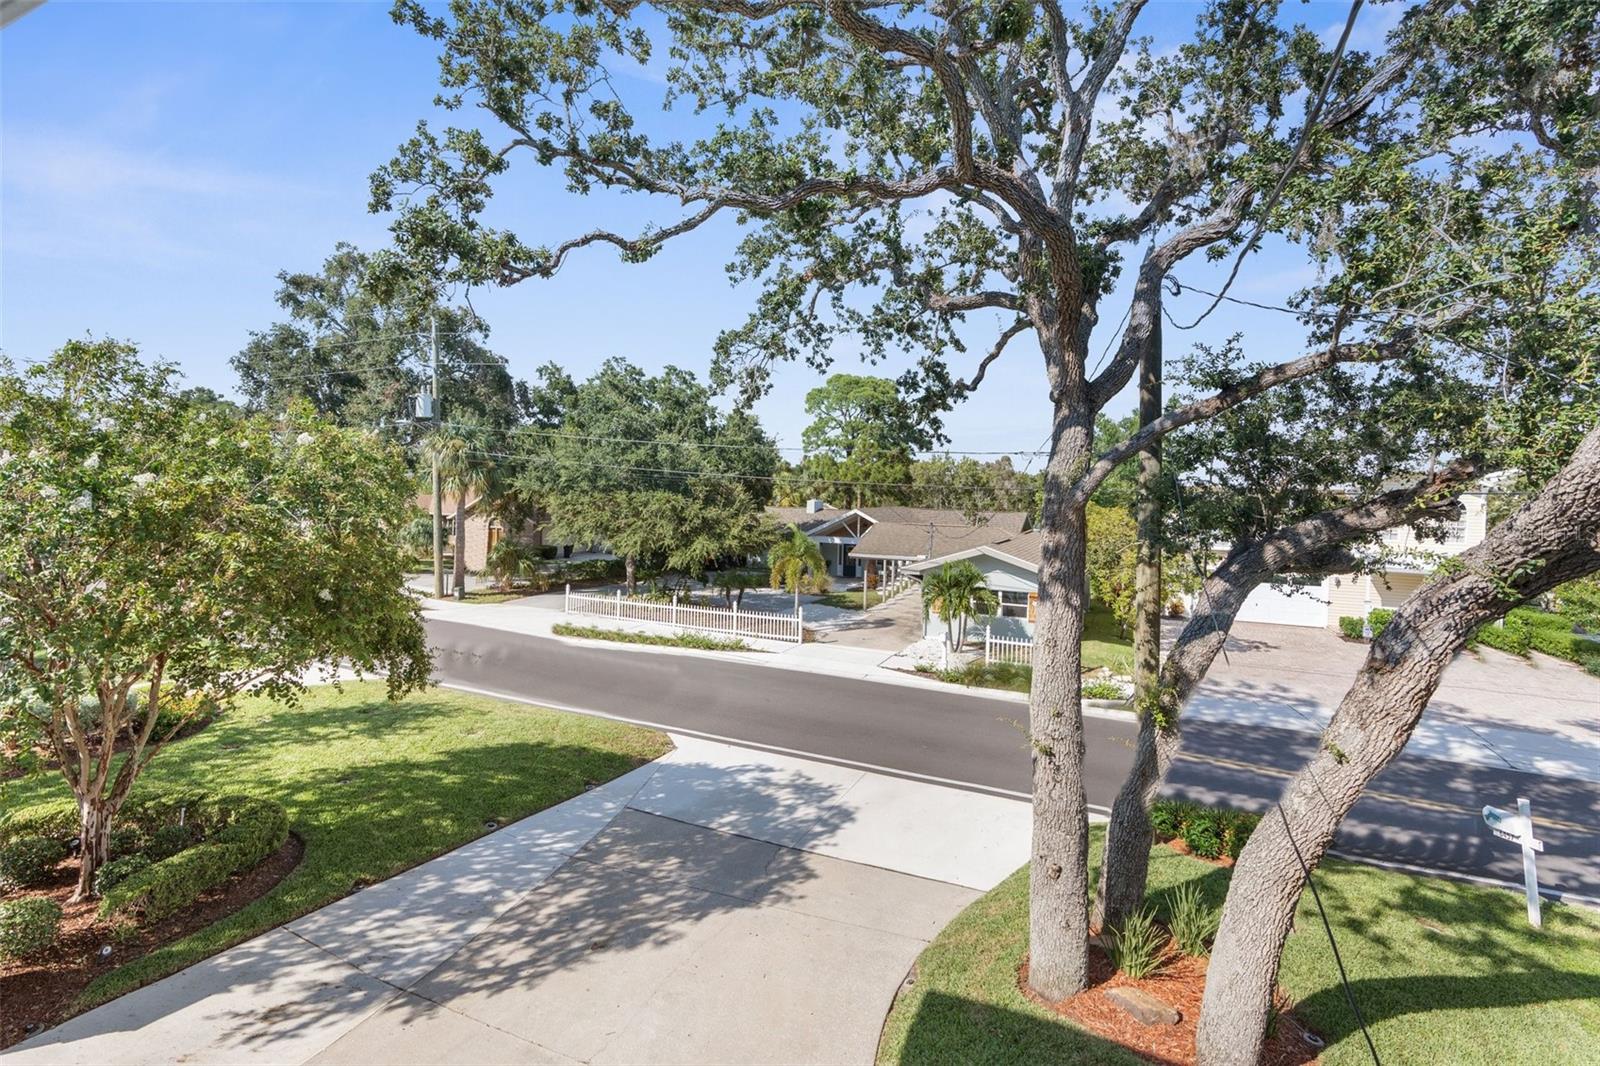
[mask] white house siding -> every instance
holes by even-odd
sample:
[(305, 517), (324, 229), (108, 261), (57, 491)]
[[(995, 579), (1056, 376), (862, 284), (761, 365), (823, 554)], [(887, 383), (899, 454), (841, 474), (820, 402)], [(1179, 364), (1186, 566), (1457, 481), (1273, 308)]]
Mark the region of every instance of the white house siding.
[[(1037, 592), (1037, 577), (1033, 571), (1025, 567), (985, 555), (980, 554), (968, 560), (984, 575), (984, 585), (997, 593), (1004, 591), (1028, 594)], [(989, 627), (994, 636), (1012, 639), (1032, 639), (1034, 624), (1024, 617), (1004, 617), (996, 615), (976, 618), (969, 626), (969, 639), (980, 640), (985, 626)], [(945, 626), (936, 613), (930, 611), (924, 629), (924, 637), (942, 639), (945, 634)]]
[(1364, 575), (1344, 574), (1329, 578), (1325, 586), (1329, 597), (1328, 624), (1329, 629), (1337, 629), (1340, 616), (1361, 617), (1371, 608), (1396, 609), (1413, 592), (1427, 580), (1427, 574), (1391, 571), (1385, 574)]

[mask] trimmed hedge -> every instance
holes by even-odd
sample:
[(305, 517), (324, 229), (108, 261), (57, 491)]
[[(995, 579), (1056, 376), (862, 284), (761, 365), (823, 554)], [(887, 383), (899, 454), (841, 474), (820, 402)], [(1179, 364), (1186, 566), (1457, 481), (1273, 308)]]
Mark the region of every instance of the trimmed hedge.
[(231, 875), (248, 870), (281, 846), (288, 835), (288, 814), (281, 805), (266, 800), (237, 796), (199, 802), (192, 810), (195, 825), (205, 834), (201, 842), (123, 879), (107, 890), (98, 909), (101, 918), (124, 916), (158, 920), (184, 909), (204, 892), (225, 882)]
[(1517, 619), (1507, 616), (1503, 624), (1487, 623), (1479, 627), (1472, 635), (1469, 642), (1473, 644), (1483, 644), (1517, 656), (1526, 656), (1531, 643), (1531, 631), (1529, 626)]
[(56, 940), (63, 912), (60, 906), (52, 900), (40, 897), (31, 897), (0, 903), (0, 958), (12, 959), (25, 957), (49, 947)]
[(1237, 859), (1261, 817), (1251, 813), (1175, 800), (1158, 800), (1150, 810), (1149, 819), (1155, 837), (1163, 842), (1182, 838), (1191, 852), (1200, 857), (1214, 860), (1225, 856)]
[(145, 854), (130, 854), (111, 860), (97, 870), (94, 887), (96, 894), (103, 896), (114, 886), (147, 869), (152, 865), (152, 860)]
[(0, 849), (0, 885), (11, 887), (28, 887), (42, 884), (49, 881), (55, 869), (68, 854), (68, 848), (58, 839), (41, 836), (31, 836), (17, 839)]
[(1364, 639), (1364, 630), (1363, 619), (1358, 616), (1340, 616), (1338, 620), (1339, 629), (1344, 637), (1354, 640)]

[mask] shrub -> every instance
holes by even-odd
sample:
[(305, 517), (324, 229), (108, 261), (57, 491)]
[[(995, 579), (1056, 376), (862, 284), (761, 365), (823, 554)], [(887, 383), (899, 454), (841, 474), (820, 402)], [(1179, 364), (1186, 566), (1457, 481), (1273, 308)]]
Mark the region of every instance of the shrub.
[(145, 834), (138, 826), (130, 825), (112, 829), (108, 839), (110, 855), (117, 858), (130, 856), (142, 851), (149, 842)]
[(1369, 612), (1368, 617), (1374, 638), (1380, 636), (1389, 623), (1395, 613), (1394, 609), (1374, 608)]
[(1223, 828), (1218, 817), (1210, 816), (1197, 816), (1187, 821), (1182, 830), (1182, 838), (1192, 853), (1205, 859), (1218, 859), (1224, 854), (1225, 843)]
[(193, 826), (189, 824), (179, 825), (174, 824), (160, 826), (151, 835), (150, 842), (145, 850), (151, 860), (157, 862), (170, 858), (189, 848), (195, 841), (195, 834)]
[(49, 837), (61, 840), (77, 838), (79, 826), (79, 813), (76, 803), (68, 798), (38, 804), (10, 813), (0, 825), (0, 845), (27, 837)]
[(1558, 614), (1529, 607), (1518, 607), (1509, 611), (1506, 616), (1508, 621), (1517, 621), (1531, 630), (1551, 630), (1563, 634), (1572, 634), (1574, 625), (1570, 619)]
[(1224, 849), (1231, 859), (1237, 860), (1254, 830), (1260, 821), (1260, 815), (1237, 811), (1226, 811), (1225, 815), (1224, 836)]
[(68, 849), (58, 838), (33, 836), (20, 838), (0, 849), (0, 883), (12, 887), (30, 887), (48, 882), (57, 866), (68, 855)]
[(1087, 699), (1114, 700), (1121, 700), (1125, 698), (1122, 687), (1115, 682), (1101, 679), (1085, 682), (1082, 687), (1082, 696)]
[(1167, 933), (1157, 924), (1154, 913), (1149, 907), (1142, 907), (1127, 918), (1120, 928), (1111, 930), (1107, 940), (1107, 950), (1115, 967), (1132, 979), (1140, 979), (1154, 972), (1162, 963)]
[(128, 878), (149, 868), (152, 864), (152, 859), (145, 855), (136, 853), (122, 856), (107, 863), (96, 872), (94, 889), (97, 895), (103, 896), (111, 889)]
[(49, 947), (57, 937), (62, 914), (62, 908), (52, 900), (41, 898), (25, 898), (0, 903), (0, 958), (13, 959), (25, 957)]
[(194, 808), (196, 823), (211, 830), (205, 841), (126, 877), (106, 892), (99, 907), (99, 916), (138, 915), (153, 921), (180, 911), (206, 891), (223, 883), (229, 876), (251, 868), (284, 843), (288, 832), (288, 813), (277, 803), (248, 797), (228, 797), (197, 803)]
[(1148, 818), (1155, 836), (1163, 841), (1172, 839), (1181, 835), (1183, 825), (1193, 805), (1173, 800), (1159, 800), (1153, 806)]
[(1221, 909), (1210, 904), (1196, 882), (1190, 881), (1178, 887), (1170, 896), (1169, 925), (1173, 936), (1184, 955), (1206, 956), (1220, 924)]
[(1529, 650), (1531, 639), (1531, 632), (1528, 626), (1520, 621), (1508, 618), (1503, 625), (1488, 623), (1475, 630), (1470, 639), (1473, 644), (1483, 644), (1517, 656), (1525, 656)]
[(1354, 616), (1342, 616), (1337, 620), (1342, 635), (1347, 638), (1359, 640), (1364, 638), (1364, 627), (1362, 618)]

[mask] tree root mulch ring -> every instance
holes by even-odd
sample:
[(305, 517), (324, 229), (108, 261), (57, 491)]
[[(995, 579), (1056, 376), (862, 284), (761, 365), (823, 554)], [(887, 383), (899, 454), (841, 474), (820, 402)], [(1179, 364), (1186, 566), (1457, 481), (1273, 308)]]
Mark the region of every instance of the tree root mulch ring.
[[(1102, 947), (1090, 945), (1089, 989), (1079, 994), (1051, 1004), (1028, 987), (1028, 963), (1025, 957), (1018, 971), (1018, 986), (1023, 995), (1096, 1036), (1125, 1047), (1146, 1060), (1164, 1066), (1192, 1066), (1196, 1061), (1196, 1033), (1208, 960), (1179, 954), (1174, 941), (1167, 946), (1166, 962), (1157, 972), (1136, 981), (1117, 971)], [(1319, 1046), (1307, 1042), (1304, 1035), (1308, 1030), (1289, 1012), (1287, 999), (1279, 992), (1276, 1021), (1264, 1045), (1260, 1061), (1265, 1066), (1301, 1066), (1316, 1062)], [(1120, 987), (1138, 989), (1180, 1012), (1178, 1024), (1142, 1024), (1105, 995), (1109, 990)]]
[(67, 903), (76, 885), (78, 869), (73, 862), (62, 863), (59, 880), (42, 890), (35, 888), (0, 895), (5, 900), (37, 895), (55, 900), (64, 910), (58, 940), (47, 952), (24, 959), (0, 962), (0, 1048), (8, 1047), (64, 1020), (76, 999), (94, 979), (228, 916), (272, 890), (300, 863), (305, 844), (291, 832), (283, 846), (252, 869), (201, 896), (189, 909), (151, 925), (133, 927), (131, 933), (116, 929), (97, 917), (98, 899)]
[(1166, 847), (1179, 854), (1222, 868), (1230, 868), (1235, 865), (1235, 861), (1231, 856), (1225, 855), (1215, 858), (1207, 858), (1196, 854), (1182, 837), (1177, 837), (1165, 842)]

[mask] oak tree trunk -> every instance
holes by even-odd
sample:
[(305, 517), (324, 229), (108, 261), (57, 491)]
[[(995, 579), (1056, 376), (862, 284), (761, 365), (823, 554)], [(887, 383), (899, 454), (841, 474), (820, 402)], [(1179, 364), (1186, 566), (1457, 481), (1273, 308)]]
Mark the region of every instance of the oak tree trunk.
[(1379, 637), (1323, 735), (1316, 756), (1289, 783), (1278, 805), (1263, 820), (1236, 863), (1208, 972), (1197, 1036), (1198, 1061), (1204, 1066), (1253, 1066), (1259, 1057), (1281, 954), (1307, 874), (1325, 854), (1340, 823), (1373, 778), (1405, 747), (1448, 664), (1475, 628), (1557, 585), (1600, 570), (1600, 426), (1582, 441), (1570, 462), (1541, 493), (1403, 603)]
[(1029, 714), (1033, 764), (1033, 829), (1030, 871), (1029, 985), (1037, 994), (1055, 1002), (1087, 987), (1088, 895), (1088, 809), (1082, 772), (1085, 748), (1081, 704), (1081, 641), (1087, 606), (1084, 507), (1070, 500), (1070, 490), (1087, 465), (1092, 444), (1092, 418), (1080, 397), (1069, 395), (1057, 401), (1055, 439), (1045, 476), (1038, 621), (1033, 651), (1034, 665)]

